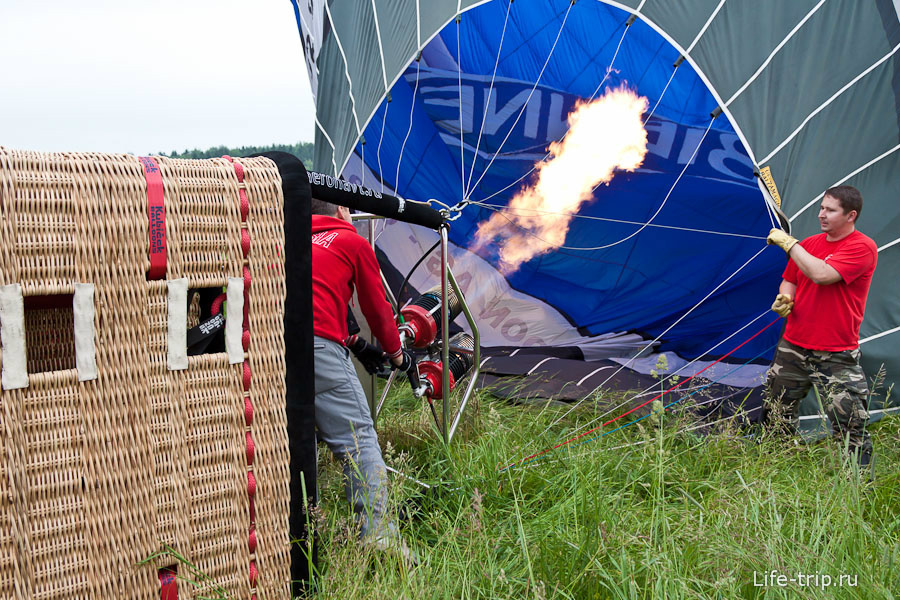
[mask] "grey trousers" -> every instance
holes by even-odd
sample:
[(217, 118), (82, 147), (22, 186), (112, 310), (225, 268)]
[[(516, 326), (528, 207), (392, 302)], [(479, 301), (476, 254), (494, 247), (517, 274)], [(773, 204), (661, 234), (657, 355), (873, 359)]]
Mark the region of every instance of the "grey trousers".
[(316, 336), (314, 340), (315, 370), (315, 411), (318, 436), (343, 464), (346, 497), (358, 517), (362, 537), (377, 535), (391, 526), (382, 522), (387, 500), (386, 470), (367, 400), (349, 356), (349, 351), (341, 344)]

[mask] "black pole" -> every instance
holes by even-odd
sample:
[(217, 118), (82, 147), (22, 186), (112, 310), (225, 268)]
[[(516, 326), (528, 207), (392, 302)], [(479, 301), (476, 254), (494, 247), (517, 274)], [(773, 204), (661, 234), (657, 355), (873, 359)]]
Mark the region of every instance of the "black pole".
[(310, 508), (317, 504), (314, 364), (312, 305), (312, 262), (310, 190), (306, 169), (301, 161), (293, 155), (282, 152), (267, 152), (257, 155), (272, 159), (279, 168), (284, 196), (285, 270), (285, 286), (286, 290), (284, 319), (286, 411), (290, 457), (290, 499), (291, 575), (293, 596), (305, 595), (313, 576), (318, 554), (314, 531), (307, 531), (308, 518), (304, 499)]
[(309, 171), (307, 174), (312, 196), (331, 203), (396, 220), (419, 225), (436, 230), (440, 228), (444, 220), (441, 213), (424, 203), (399, 198), (389, 194), (383, 194), (374, 190), (319, 172)]

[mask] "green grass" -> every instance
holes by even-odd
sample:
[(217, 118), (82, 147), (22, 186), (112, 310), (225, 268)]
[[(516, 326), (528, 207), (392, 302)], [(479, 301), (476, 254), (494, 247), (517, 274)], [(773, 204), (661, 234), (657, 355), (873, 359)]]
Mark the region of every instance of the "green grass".
[[(683, 431), (692, 424), (689, 412), (666, 413), (659, 428), (643, 422), (586, 444), (565, 446), (526, 466), (500, 471), (507, 461), (551, 447), (603, 413), (598, 407), (581, 407), (553, 425), (569, 408), (557, 405), (513, 406), (485, 395), (476, 398), (449, 449), (434, 432), (428, 407), (398, 385), (378, 425), (387, 464), (434, 487), (429, 491), (407, 479), (392, 477), (391, 505), (400, 515), (403, 535), (420, 557), (420, 565), (408, 569), (397, 556), (359, 547), (344, 496), (339, 466), (324, 447), (320, 451), (319, 570), (316, 586), (319, 598), (791, 598), (893, 598), (900, 588), (900, 487), (896, 466), (900, 455), (900, 421), (890, 417), (870, 427), (876, 449), (877, 479), (869, 486), (843, 461), (838, 444), (828, 440), (814, 444), (768, 437), (751, 442), (732, 431), (705, 437)], [(819, 574), (819, 585), (754, 586), (773, 570), (788, 577)], [(832, 577), (832, 585), (823, 589), (825, 575)], [(840, 575), (851, 577), (838, 586)]]

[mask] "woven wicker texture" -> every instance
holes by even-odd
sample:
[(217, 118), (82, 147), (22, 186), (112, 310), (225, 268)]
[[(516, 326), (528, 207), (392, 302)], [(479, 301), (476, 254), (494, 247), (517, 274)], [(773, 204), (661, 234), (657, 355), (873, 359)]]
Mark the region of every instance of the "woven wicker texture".
[[(0, 598), (159, 598), (158, 568), (177, 565), (178, 576), (198, 582), (179, 584), (179, 597), (287, 598), (289, 594), (288, 475), (283, 352), (284, 284), (282, 194), (278, 171), (268, 159), (196, 160), (156, 158), (165, 188), (166, 279), (187, 278), (190, 288), (222, 288), (231, 277), (245, 278), (245, 363), (231, 365), (225, 352), (190, 356), (186, 371), (167, 370), (167, 288), (165, 279), (148, 281), (149, 250), (147, 182), (139, 159), (126, 155), (22, 152), (0, 148), (0, 285), (20, 283), (26, 302), (26, 340), (29, 387), (0, 394)], [(72, 307), (29, 303), (29, 298), (72, 295), (76, 283), (94, 283), (97, 380), (80, 382), (75, 368)], [(192, 575), (189, 566), (167, 554), (154, 557), (167, 544), (209, 579)], [(253, 536), (248, 476), (255, 478)], [(197, 305), (189, 309), (190, 326), (198, 323)], [(246, 369), (252, 371), (251, 385), (245, 390)], [(240, 185), (235, 169), (242, 167), (245, 182)], [(241, 195), (248, 199), (249, 211), (241, 209)]]
[(34, 373), (65, 370), (75, 368), (74, 324), (71, 303), (71, 296), (65, 295), (70, 304), (67, 308), (32, 309), (25, 313), (26, 323), (27, 368), (29, 373)]
[[(273, 165), (267, 158), (242, 159), (246, 170), (246, 181), (250, 201), (248, 220), (251, 248), (249, 270), (251, 275), (249, 323), (250, 335), (249, 355), (252, 378), (250, 393), (253, 399), (253, 436), (255, 447), (254, 469), (258, 486), (257, 497), (262, 494), (273, 499), (272, 509), (264, 511), (257, 506), (256, 526), (258, 543), (256, 553), (261, 589), (278, 589), (282, 595), (289, 595), (290, 564), (284, 552), (288, 550), (279, 540), (289, 539), (288, 521), (284, 517), (289, 514), (289, 461), (282, 457), (288, 444), (286, 415), (284, 409), (285, 387), (284, 336), (269, 336), (264, 333), (274, 328), (281, 332), (284, 310), (285, 288), (283, 245), (283, 216), (280, 181), (263, 170), (263, 165)], [(278, 320), (273, 320), (272, 315), (278, 315)]]

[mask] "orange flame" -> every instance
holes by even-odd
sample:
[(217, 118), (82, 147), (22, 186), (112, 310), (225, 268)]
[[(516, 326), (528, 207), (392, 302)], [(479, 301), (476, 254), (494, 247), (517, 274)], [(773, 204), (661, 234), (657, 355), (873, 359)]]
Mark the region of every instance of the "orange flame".
[(499, 253), (501, 270), (507, 273), (514, 271), (526, 261), (563, 245), (573, 216), (583, 204), (593, 198), (593, 189), (600, 183), (609, 183), (616, 170), (633, 171), (642, 164), (647, 151), (647, 134), (641, 118), (648, 107), (647, 98), (639, 96), (624, 85), (606, 92), (593, 102), (579, 102), (568, 118), (569, 131), (561, 142), (549, 145), (550, 159), (537, 164), (538, 180), (534, 185), (523, 189), (511, 200), (508, 210), (496, 213), (478, 228), (474, 245), (477, 250), (496, 238), (501, 247)]

